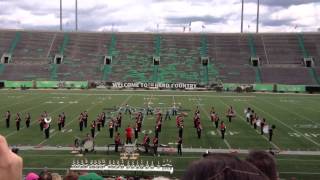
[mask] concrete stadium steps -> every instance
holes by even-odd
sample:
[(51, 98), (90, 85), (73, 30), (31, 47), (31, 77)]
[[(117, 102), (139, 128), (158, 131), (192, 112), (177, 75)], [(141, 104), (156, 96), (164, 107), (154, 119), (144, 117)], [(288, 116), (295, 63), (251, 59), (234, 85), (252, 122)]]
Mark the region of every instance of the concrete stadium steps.
[(16, 64), (45, 64), (48, 62), (46, 58), (51, 45), (51, 42), (55, 34), (51, 33), (43, 32), (39, 32), (31, 33), (33, 32), (22, 31), (21, 33), (20, 40), (17, 44), (16, 48), (14, 49), (12, 58), (12, 62)]
[(235, 65), (233, 66), (218, 66), (219, 71), (219, 75), (218, 79), (222, 80), (222, 82), (227, 83), (236, 83), (251, 84), (255, 83), (255, 72), (253, 67), (249, 66), (239, 66), (241, 65), (235, 66)]
[(9, 49), (11, 45), (12, 41), (14, 38), (16, 34), (16, 32), (14, 31), (10, 31), (0, 30), (0, 56), (4, 53), (8, 53)]
[(268, 64), (269, 64), (269, 61), (268, 61), (264, 45), (260, 35), (255, 34), (251, 34), (253, 39), (256, 51), (256, 56), (260, 58), (260, 61), (261, 65)]
[(320, 64), (320, 36), (317, 34), (304, 34), (303, 36), (304, 40), (304, 44), (307, 51), (309, 55), (310, 56), (315, 58), (315, 65), (319, 66)]
[(312, 77), (309, 72), (309, 68), (301, 67), (289, 68), (291, 67), (286, 68), (274, 67), (262, 67), (260, 68), (261, 72), (262, 83), (277, 83), (281, 84), (304, 85), (313, 85), (317, 84)]
[(235, 65), (240, 65), (249, 64), (249, 60), (251, 55), (249, 46), (248, 41), (248, 36), (246, 35), (232, 34), (216, 34), (210, 35), (210, 34), (207, 36), (208, 42), (209, 57), (213, 57), (216, 62)]
[(46, 80), (50, 79), (50, 75), (49, 72), (50, 68), (49, 65), (38, 65), (30, 64), (32, 65), (22, 64), (7, 64), (4, 70), (0, 76), (0, 79), (7, 80), (14, 80), (18, 81), (29, 80)]
[(303, 55), (302, 51), (300, 50), (298, 38), (296, 34), (262, 34), (261, 37), (263, 41), (266, 51), (268, 58), (269, 63), (272, 64), (301, 64)]

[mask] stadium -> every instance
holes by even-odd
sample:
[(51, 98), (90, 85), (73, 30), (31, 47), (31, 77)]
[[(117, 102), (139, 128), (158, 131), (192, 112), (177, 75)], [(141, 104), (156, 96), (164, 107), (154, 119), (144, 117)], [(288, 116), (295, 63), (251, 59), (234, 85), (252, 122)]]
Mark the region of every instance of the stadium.
[[(276, 162), (279, 179), (320, 179), (320, 41), (320, 33), (315, 30), (308, 32), (259, 32), (259, 7), (256, 32), (244, 32), (243, 18), (237, 20), (241, 26), (241, 32), (205, 31), (203, 26), (202, 31), (196, 32), (191, 31), (191, 22), (186, 21), (183, 32), (155, 30), (155, 32), (95, 31), (78, 30), (78, 11), (76, 3), (75, 30), (64, 30), (62, 20), (62, 8), (60, 0), (60, 29), (14, 29), (5, 27), (0, 29), (0, 115), (0, 135), (5, 138), (11, 150), (23, 159), (23, 179), (31, 172), (39, 173), (43, 171), (60, 174), (62, 178), (72, 171), (79, 173), (86, 172), (93, 172), (107, 179), (125, 178), (146, 179), (162, 176), (172, 179), (181, 179), (192, 162), (202, 159), (205, 154), (216, 153), (225, 153), (234, 155), (244, 160), (252, 150), (260, 150), (272, 154)], [(178, 152), (180, 146), (182, 153)]]

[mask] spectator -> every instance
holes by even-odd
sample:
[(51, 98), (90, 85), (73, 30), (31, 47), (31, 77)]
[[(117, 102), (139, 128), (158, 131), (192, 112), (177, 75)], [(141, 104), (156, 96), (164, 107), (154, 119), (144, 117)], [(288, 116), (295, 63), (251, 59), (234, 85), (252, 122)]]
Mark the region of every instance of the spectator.
[(29, 172), (25, 178), (25, 180), (38, 180), (39, 178), (39, 177), (36, 173), (30, 172), (30, 174)]
[(270, 180), (277, 180), (278, 178), (278, 174), (276, 168), (276, 163), (274, 158), (270, 153), (263, 151), (251, 151), (246, 159), (246, 160), (254, 165), (259, 169), (267, 176), (268, 176)]
[(52, 173), (51, 176), (52, 176), (52, 180), (62, 180), (62, 177), (57, 173)]
[(78, 180), (78, 174), (72, 171), (69, 171), (65, 177), (64, 180)]
[(19, 156), (12, 152), (8, 146), (6, 139), (2, 136), (0, 134), (0, 158), (1, 156), (0, 165), (0, 177), (1, 179), (10, 180), (21, 180), (22, 178), (22, 174), (23, 162), (21, 158)]
[(190, 180), (199, 179), (203, 180), (207, 179), (218, 180), (223, 180), (225, 179), (230, 180), (234, 179), (239, 180), (268, 180), (268, 177), (265, 175), (257, 168), (248, 162), (241, 160), (236, 156), (231, 154), (210, 154), (203, 159), (193, 162), (189, 167), (181, 180)]
[(104, 180), (104, 178), (100, 176), (95, 173), (88, 173), (88, 174), (80, 176), (79, 175), (79, 179), (77, 180)]
[(39, 177), (39, 180), (52, 180), (52, 176), (51, 173), (46, 170), (42, 171), (39, 175), (40, 179)]

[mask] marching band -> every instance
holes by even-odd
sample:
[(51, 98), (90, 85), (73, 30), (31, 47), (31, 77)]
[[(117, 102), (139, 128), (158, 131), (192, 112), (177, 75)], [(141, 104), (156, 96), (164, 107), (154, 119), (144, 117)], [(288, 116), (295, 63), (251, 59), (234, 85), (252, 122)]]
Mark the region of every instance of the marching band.
[[(152, 140), (152, 144), (150, 147), (150, 142), (151, 140), (149, 136), (151, 130), (149, 130), (149, 134), (146, 130), (142, 131), (142, 127), (144, 119), (145, 112), (141, 111), (136, 112), (127, 105), (125, 108), (125, 113), (129, 113), (135, 121), (132, 128), (130, 124), (124, 130), (126, 144), (133, 144), (133, 134), (136, 141), (139, 137), (139, 133), (143, 132), (144, 136), (143, 141), (140, 145), (144, 146), (145, 153), (149, 153), (149, 148), (153, 148), (154, 155), (157, 155), (157, 151), (159, 146), (159, 139), (162, 127), (163, 119), (163, 115), (161, 109), (154, 108), (152, 112), (149, 112), (147, 116), (154, 116), (154, 136)], [(106, 116), (105, 112), (99, 113), (96, 119), (91, 121), (90, 126), (91, 135), (90, 137), (93, 142), (96, 134), (96, 130), (99, 131), (106, 126), (109, 130), (109, 137), (114, 139), (115, 151), (118, 152), (118, 148), (121, 144), (121, 132), (120, 130), (123, 118), (122, 112), (118, 111), (113, 117)], [(260, 118), (251, 107), (249, 107), (244, 110), (244, 115), (247, 122), (262, 135), (268, 134), (269, 138), (269, 141), (272, 141), (275, 127), (274, 125), (268, 125), (265, 118)], [(175, 107), (170, 110), (166, 109), (166, 116), (165, 120), (171, 120), (171, 115), (175, 117), (176, 121), (176, 127), (178, 130), (178, 134), (176, 143), (178, 155), (182, 155), (182, 147), (184, 127), (184, 122), (189, 113), (177, 111), (179, 108)], [(212, 107), (210, 111), (210, 115), (208, 116), (211, 127), (204, 127), (210, 129), (214, 128), (219, 131), (220, 131), (221, 139), (225, 139), (227, 127), (223, 120), (221, 122), (219, 116), (214, 107)], [(50, 138), (50, 128), (52, 119), (45, 110), (40, 116), (38, 120), (40, 128), (40, 131), (44, 133), (46, 139)], [(201, 139), (203, 128), (201, 121), (203, 119), (200, 115), (200, 110), (199, 106), (196, 106), (193, 118), (193, 126), (196, 131), (196, 138)], [(87, 110), (80, 113), (78, 119), (79, 129), (81, 133), (87, 126), (89, 116)], [(63, 112), (58, 115), (56, 123), (57, 123), (59, 132), (64, 132), (64, 128), (66, 128), (66, 114)], [(230, 124), (236, 116), (236, 113), (232, 106), (229, 106), (226, 112), (226, 119)], [(20, 113), (16, 113), (15, 119), (17, 132), (20, 130), (21, 120), (22, 119)], [(5, 114), (5, 122), (6, 128), (10, 128), (10, 122), (11, 114), (9, 110)], [(31, 115), (28, 111), (25, 115), (25, 122), (26, 128), (29, 128), (31, 124)]]

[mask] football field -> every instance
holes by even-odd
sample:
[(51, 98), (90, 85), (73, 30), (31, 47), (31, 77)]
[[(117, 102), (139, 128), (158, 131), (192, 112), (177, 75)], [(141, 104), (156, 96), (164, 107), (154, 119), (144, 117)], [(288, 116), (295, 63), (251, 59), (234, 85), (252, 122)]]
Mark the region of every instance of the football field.
[[(189, 151), (179, 158), (172, 154), (163, 154), (159, 158), (171, 159), (176, 170), (174, 175), (178, 177), (192, 160), (199, 159), (202, 150), (240, 152), (255, 149), (266, 150), (270, 148), (275, 149), (280, 153), (277, 158), (281, 178), (288, 178), (294, 176), (300, 179), (320, 179), (320, 95), (296, 94), (231, 93), (199, 92), (167, 91), (117, 91), (95, 90), (0, 90), (0, 111), (1, 115), (0, 128), (0, 134), (6, 137), (10, 145), (21, 147), (40, 147), (39, 150), (28, 150), (19, 152), (24, 159), (25, 170), (47, 167), (58, 170), (68, 168), (74, 158), (68, 151), (50, 150), (40, 151), (41, 147), (72, 147), (76, 137), (83, 138), (90, 132), (89, 127), (80, 132), (78, 122), (80, 112), (88, 110), (89, 122), (96, 119), (97, 115), (102, 112), (106, 112), (107, 117), (114, 117), (118, 111), (123, 111), (126, 103), (135, 111), (144, 111), (148, 104), (164, 113), (174, 105), (179, 106), (179, 111), (188, 113), (184, 120), (183, 148)], [(255, 110), (258, 116), (266, 119), (267, 124), (276, 126), (272, 142), (268, 141), (268, 135), (260, 135), (260, 129), (255, 130), (245, 119), (244, 110), (247, 106)], [(162, 131), (159, 136), (159, 144), (169, 145), (174, 148), (178, 135), (175, 118), (171, 116), (171, 120), (163, 120)], [(220, 132), (213, 125), (209, 117), (212, 106), (219, 115), (221, 120), (225, 121), (227, 128), (225, 140), (221, 139)], [(42, 111), (47, 111), (52, 119), (49, 139), (44, 139), (44, 134), (39, 127), (38, 120)], [(103, 128), (100, 132), (96, 132), (95, 143), (97, 147), (103, 147), (114, 142), (109, 136), (108, 128)], [(201, 123), (203, 128), (201, 140), (197, 138), (196, 130), (193, 126), (193, 114), (198, 105), (200, 110)], [(145, 115), (142, 127), (143, 132), (150, 132), (153, 138), (156, 115)], [(124, 139), (124, 128), (128, 125), (134, 126), (134, 115), (124, 114), (122, 126), (119, 132)], [(119, 159), (119, 155), (114, 153), (108, 155), (104, 152), (99, 152), (86, 157), (96, 159), (101, 158)], [(66, 126), (62, 131), (58, 131), (57, 118), (63, 111), (66, 115)], [(237, 115), (231, 123), (227, 122), (226, 112), (230, 104), (235, 110)], [(20, 132), (15, 129), (15, 115), (18, 111), (23, 117)], [(11, 121), (10, 128), (5, 128), (4, 114), (7, 110), (11, 111)], [(26, 129), (24, 117), (28, 111), (31, 115), (31, 127)], [(150, 155), (142, 155), (141, 159), (156, 159)], [(138, 142), (142, 142), (144, 134), (139, 134)]]

